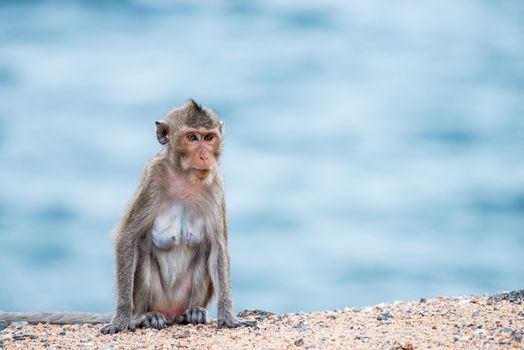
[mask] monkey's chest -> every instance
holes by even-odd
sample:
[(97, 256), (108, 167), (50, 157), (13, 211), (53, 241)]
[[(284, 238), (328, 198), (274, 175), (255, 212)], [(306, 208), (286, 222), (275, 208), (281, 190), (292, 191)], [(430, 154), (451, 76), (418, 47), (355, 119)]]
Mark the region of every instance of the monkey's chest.
[(184, 245), (191, 247), (197, 246), (203, 239), (205, 235), (205, 224), (202, 215), (199, 214), (198, 211), (183, 202), (175, 201), (156, 217), (150, 234), (154, 245), (158, 248), (164, 250), (169, 250), (177, 246)]

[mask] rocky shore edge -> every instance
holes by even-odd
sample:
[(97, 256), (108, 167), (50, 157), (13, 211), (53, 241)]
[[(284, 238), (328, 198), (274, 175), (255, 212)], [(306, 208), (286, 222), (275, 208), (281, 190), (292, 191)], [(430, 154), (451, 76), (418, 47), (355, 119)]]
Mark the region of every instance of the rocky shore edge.
[(361, 308), (347, 308), (321, 312), (284, 314), (280, 315), (260, 310), (245, 310), (238, 316), (259, 321), (254, 328), (216, 329), (216, 320), (206, 325), (177, 325), (161, 330), (144, 329), (112, 335), (102, 335), (99, 331), (101, 325), (93, 324), (61, 325), (44, 324), (30, 325), (25, 322), (15, 322), (8, 324), (0, 320), (0, 349), (104, 349), (259, 349), (415, 349), (438, 348), (470, 349), (474, 348), (491, 349), (524, 349), (524, 289), (487, 296), (437, 297), (433, 299), (383, 304)]

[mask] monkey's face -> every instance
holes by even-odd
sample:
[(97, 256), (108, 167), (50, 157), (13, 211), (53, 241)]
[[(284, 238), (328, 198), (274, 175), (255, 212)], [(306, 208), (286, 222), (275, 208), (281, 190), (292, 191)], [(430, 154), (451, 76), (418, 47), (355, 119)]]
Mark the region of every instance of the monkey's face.
[(221, 136), (219, 129), (208, 129), (202, 127), (198, 128), (186, 128), (178, 135), (178, 147), (181, 155), (180, 164), (183, 169), (184, 170), (200, 172), (206, 172), (211, 170), (217, 165), (220, 154)]
[(174, 166), (181, 170), (190, 172), (201, 180), (207, 179), (213, 168), (217, 166), (221, 151), (223, 130), (224, 124), (213, 111), (205, 107), (202, 107), (193, 100), (189, 100), (185, 106), (175, 109), (168, 113), (165, 120), (156, 122), (157, 130), (156, 132), (159, 143), (163, 145), (167, 145), (168, 157), (172, 162)]

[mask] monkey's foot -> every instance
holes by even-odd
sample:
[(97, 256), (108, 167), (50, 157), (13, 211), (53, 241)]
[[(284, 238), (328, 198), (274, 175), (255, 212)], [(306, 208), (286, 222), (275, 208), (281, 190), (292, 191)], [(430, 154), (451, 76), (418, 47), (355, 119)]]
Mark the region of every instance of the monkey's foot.
[(256, 325), (256, 321), (248, 320), (244, 320), (236, 318), (219, 318), (217, 323), (217, 327), (220, 328), (224, 327), (231, 328), (235, 328), (244, 326), (251, 327), (252, 327)]
[(143, 315), (138, 319), (137, 324), (138, 327), (149, 328), (154, 328), (159, 330), (164, 328), (167, 326), (167, 322), (165, 316), (158, 312), (148, 312)]
[(135, 331), (136, 327), (135, 323), (132, 321), (122, 321), (114, 320), (109, 324), (108, 324), (101, 328), (100, 332), (103, 334), (114, 334), (126, 330)]
[(207, 311), (205, 308), (201, 307), (193, 307), (188, 309), (187, 309), (183, 317), (183, 319), (181, 323), (188, 324), (205, 324), (208, 322)]

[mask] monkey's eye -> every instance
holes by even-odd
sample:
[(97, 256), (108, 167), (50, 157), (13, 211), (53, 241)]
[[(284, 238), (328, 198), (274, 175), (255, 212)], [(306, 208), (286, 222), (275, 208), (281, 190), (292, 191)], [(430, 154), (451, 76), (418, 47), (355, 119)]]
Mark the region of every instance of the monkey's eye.
[(187, 139), (190, 141), (195, 141), (197, 140), (197, 136), (195, 134), (191, 133), (190, 133), (188, 134), (187, 135)]
[(214, 135), (212, 134), (208, 134), (204, 136), (204, 140), (206, 141), (210, 141), (214, 139)]

